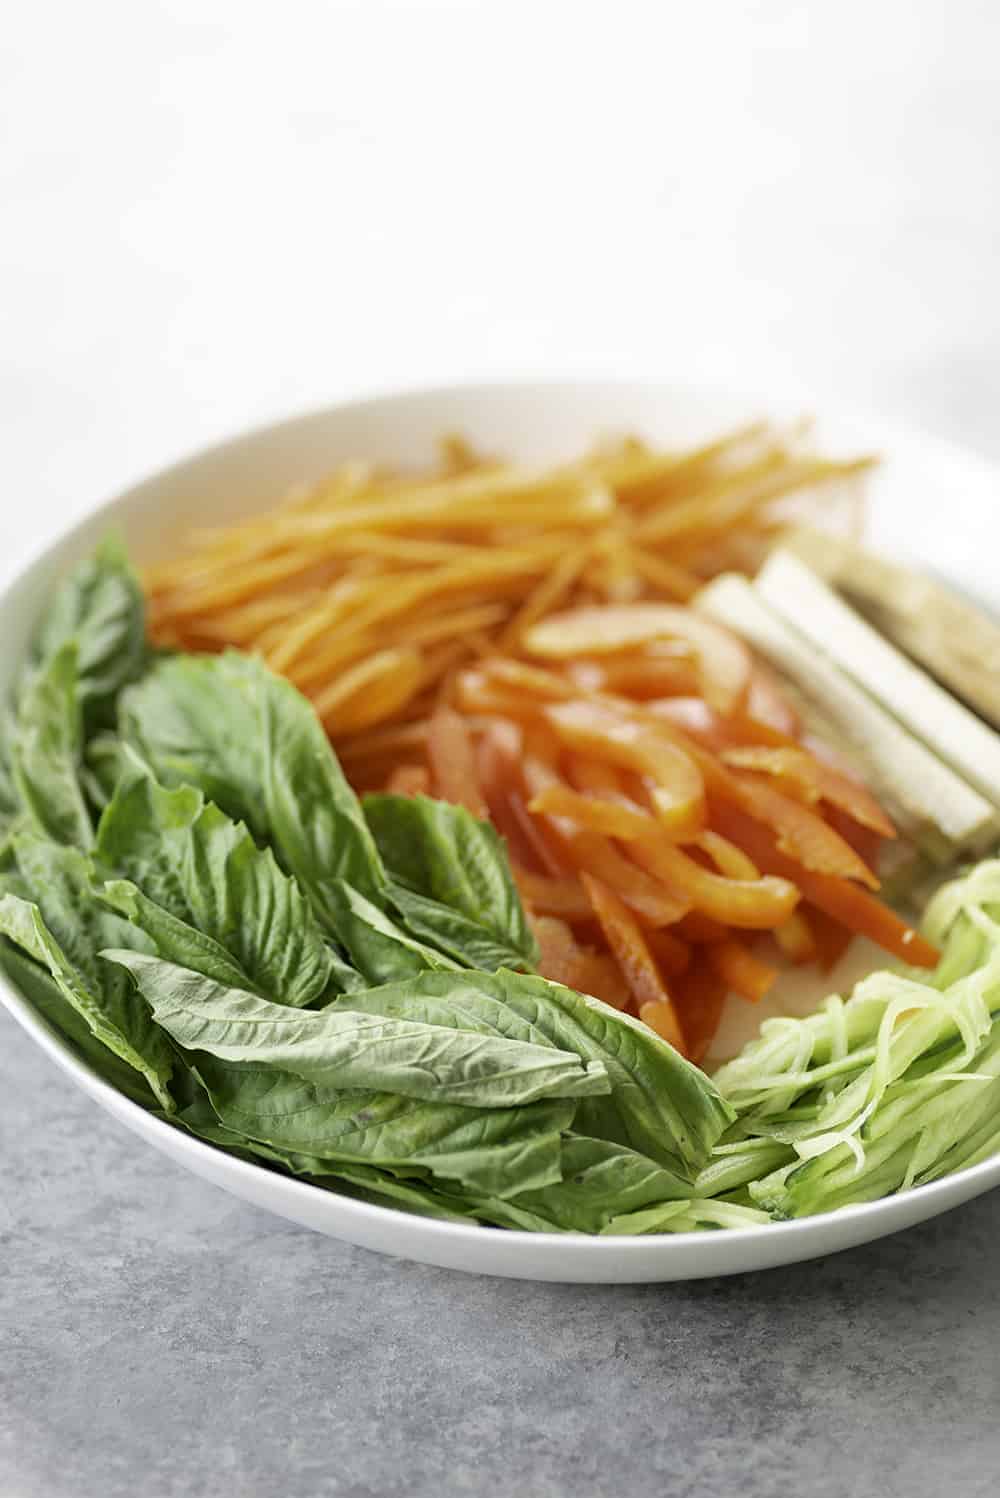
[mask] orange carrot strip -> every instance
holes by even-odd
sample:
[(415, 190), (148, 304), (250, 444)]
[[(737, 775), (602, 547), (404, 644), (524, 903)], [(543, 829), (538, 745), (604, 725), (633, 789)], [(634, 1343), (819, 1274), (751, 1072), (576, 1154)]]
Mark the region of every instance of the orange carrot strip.
[(880, 887), (878, 878), (844, 838), (809, 808), (755, 780), (748, 783), (743, 772), (738, 778), (748, 794), (739, 798), (738, 805), (752, 816), (766, 823), (777, 833), (777, 848), (811, 872), (859, 881), (872, 889)]
[(455, 681), (455, 704), (463, 713), (480, 714), (511, 720), (515, 723), (537, 719), (543, 700), (487, 676), (485, 671), (477, 668), (460, 672)]
[(603, 655), (638, 649), (660, 639), (678, 640), (690, 647), (697, 659), (701, 694), (723, 712), (731, 711), (743, 703), (749, 683), (752, 665), (749, 650), (739, 637), (696, 611), (672, 604), (638, 603), (585, 607), (550, 616), (526, 632), (522, 642), (527, 653), (563, 659), (588, 655)]
[(764, 823), (777, 834), (779, 849), (809, 872), (843, 878), (856, 879), (872, 888), (878, 888), (879, 881), (855, 851), (839, 834), (808, 807), (785, 796), (745, 772), (733, 772), (711, 753), (692, 740), (691, 736), (678, 730), (673, 723), (661, 717), (663, 729), (689, 750), (701, 773), (706, 790), (718, 800), (725, 800), (758, 821)]
[(769, 990), (778, 976), (777, 971), (760, 961), (743, 943), (735, 938), (708, 947), (708, 959), (717, 973), (726, 983), (728, 988), (751, 1002), (758, 1002)]
[(657, 718), (672, 723), (702, 747), (716, 753), (743, 745), (762, 745), (768, 747), (796, 747), (796, 739), (769, 723), (740, 712), (727, 717), (714, 711), (707, 702), (696, 696), (663, 698), (649, 704), (647, 710)]
[(631, 1003), (632, 996), (620, 969), (611, 957), (579, 946), (566, 922), (557, 919), (534, 917), (530, 922), (540, 949), (539, 971), (545, 978), (599, 998), (621, 1011)]
[(530, 917), (530, 925), (539, 947), (539, 973), (548, 979), (570, 986), (579, 952), (570, 928), (563, 920), (550, 916)]
[(543, 700), (571, 699), (579, 694), (573, 683), (557, 673), (547, 669), (504, 657), (498, 656), (485, 661), (481, 671), (488, 681), (495, 684), (499, 683)]
[(522, 793), (518, 790), (511, 790), (508, 795), (507, 802), (512, 816), (519, 828), (522, 837), (532, 847), (536, 859), (543, 872), (557, 879), (573, 875), (575, 867), (566, 839), (560, 837), (559, 832), (548, 819), (532, 816)]
[(830, 824), (850, 845), (869, 868), (874, 872), (878, 872), (880, 848), (884, 839), (876, 829), (862, 825), (856, 820), (840, 808), (831, 806), (826, 814)]
[[(520, 774), (518, 760), (521, 744), (520, 731), (513, 725), (500, 721), (490, 723), (479, 739), (476, 755), (477, 777), (484, 796), (491, 821), (507, 844), (510, 855), (515, 864), (535, 874), (545, 870), (551, 872), (548, 850), (542, 854), (537, 845), (537, 834), (534, 825), (527, 831), (523, 821), (531, 823), (526, 812), (523, 820), (512, 804), (512, 794), (520, 791)], [(582, 887), (579, 892), (581, 901), (586, 901)]]

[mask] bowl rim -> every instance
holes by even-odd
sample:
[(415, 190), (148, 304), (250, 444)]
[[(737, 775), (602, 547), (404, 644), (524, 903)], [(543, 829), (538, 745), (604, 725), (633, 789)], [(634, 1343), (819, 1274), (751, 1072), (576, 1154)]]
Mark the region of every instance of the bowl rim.
[[(29, 587), (35, 574), (61, 561), (99, 521), (171, 478), (208, 460), (222, 460), (251, 443), (294, 435), (348, 410), (355, 412), (451, 399), (498, 399), (516, 393), (595, 395), (612, 387), (652, 394), (703, 393), (708, 400), (746, 401), (746, 392), (712, 379), (586, 375), (511, 376), (396, 388), (346, 398), (252, 425), (173, 459), (81, 512), (70, 524), (23, 552), (0, 585), (0, 620), (18, 605), (18, 595)], [(807, 1217), (740, 1228), (655, 1235), (606, 1235), (528, 1231), (437, 1219), (335, 1193), (338, 1205), (360, 1222), (417, 1225), (429, 1241), (474, 1245), (499, 1238), (512, 1248), (555, 1249), (573, 1257), (647, 1257), (654, 1244), (662, 1251), (693, 1247), (721, 1237), (729, 1245), (810, 1239), (824, 1223), (857, 1224), (900, 1213), (900, 1203), (918, 1200), (925, 1205), (954, 1197), (953, 1206), (1000, 1183), (1000, 1152), (996, 1156), (909, 1191)], [(0, 1001), (31, 1038), (89, 1094), (135, 1133), (169, 1141), (168, 1154), (213, 1164), (225, 1159), (227, 1176), (250, 1183), (266, 1178), (269, 1188), (293, 1203), (332, 1195), (308, 1181), (229, 1154), (149, 1112), (103, 1080), (35, 1010), (0, 969)], [(879, 418), (874, 424), (890, 445), (896, 440), (997, 478), (998, 470), (987, 457), (952, 440)], [(862, 430), (873, 425), (871, 417), (840, 402), (822, 401), (824, 414)], [(768, 411), (801, 409), (807, 395), (778, 391), (767, 395)], [(916, 1220), (936, 1213), (920, 1211)]]

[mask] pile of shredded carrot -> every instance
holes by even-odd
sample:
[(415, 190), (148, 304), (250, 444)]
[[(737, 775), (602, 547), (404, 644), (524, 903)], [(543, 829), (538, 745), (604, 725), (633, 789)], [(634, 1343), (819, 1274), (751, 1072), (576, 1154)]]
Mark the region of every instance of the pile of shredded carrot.
[(795, 507), (853, 508), (859, 491), (852, 481), (871, 460), (834, 461), (803, 450), (804, 436), (757, 424), (690, 451), (662, 451), (629, 437), (562, 466), (532, 471), (477, 454), (459, 438), (445, 439), (442, 464), (431, 473), (405, 474), (356, 462), (289, 496), (279, 506), (230, 528), (197, 532), (181, 555), (147, 571), (151, 636), (157, 644), (212, 651), (231, 646), (258, 653), (310, 697), (336, 745), (381, 726), (424, 717), (457, 667), (491, 651), (513, 651), (526, 627), (551, 611), (582, 602), (631, 602), (642, 597), (687, 602), (705, 579), (725, 570), (754, 570)]
[(801, 440), (760, 424), (688, 452), (659, 452), (632, 438), (557, 468), (531, 473), (477, 455), (456, 438), (446, 442), (443, 467), (432, 475), (404, 475), (355, 464), (237, 527), (195, 535), (185, 554), (148, 572), (152, 639), (163, 646), (255, 650), (311, 697), (356, 788), (438, 796), (490, 817), (507, 841), (515, 876), (540, 944), (544, 974), (636, 1014), (696, 1061), (706, 1055), (728, 993), (759, 1001), (785, 962), (833, 965), (856, 932), (911, 963), (931, 965), (938, 954), (876, 897), (878, 847), (895, 832), (881, 808), (837, 758), (806, 738), (779, 685), (734, 637), (688, 606), (703, 581), (723, 570), (753, 571), (799, 503), (856, 502), (852, 480), (870, 461), (837, 462), (800, 452)]

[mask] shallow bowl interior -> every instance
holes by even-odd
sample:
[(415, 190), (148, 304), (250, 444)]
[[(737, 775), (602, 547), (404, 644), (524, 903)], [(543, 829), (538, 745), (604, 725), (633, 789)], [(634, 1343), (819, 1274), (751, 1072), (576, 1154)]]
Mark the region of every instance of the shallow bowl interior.
[[(122, 535), (138, 560), (149, 561), (175, 548), (179, 535), (191, 526), (213, 525), (264, 508), (292, 484), (316, 478), (343, 460), (366, 457), (407, 464), (430, 460), (439, 434), (459, 429), (482, 447), (531, 463), (571, 456), (599, 436), (631, 430), (660, 443), (690, 444), (760, 415), (792, 420), (803, 415), (801, 403), (670, 382), (591, 380), (511, 382), (404, 393), (335, 407), (252, 431), (170, 467), (113, 499), (41, 552), (0, 596), (0, 690), (5, 690), (23, 657), (32, 629), (60, 573), (112, 529)], [(92, 1074), (14, 991), (0, 980), (0, 996), (17, 1021), (73, 1080), (120, 1121), (183, 1166), (255, 1204), (332, 1236), (384, 1252), (456, 1269), (524, 1278), (584, 1282), (663, 1281), (733, 1273), (794, 1262), (866, 1242), (939, 1213), (1000, 1183), (1000, 1158), (912, 1192), (822, 1217), (733, 1232), (608, 1239), (523, 1233), (438, 1222), (350, 1200), (230, 1157), (148, 1115)], [(876, 544), (923, 562), (990, 602), (995, 508), (1000, 488), (996, 471), (977, 458), (936, 440), (879, 426), (856, 414), (843, 414), (817, 427), (817, 441), (836, 452), (879, 451), (886, 459), (872, 482), (869, 534)]]

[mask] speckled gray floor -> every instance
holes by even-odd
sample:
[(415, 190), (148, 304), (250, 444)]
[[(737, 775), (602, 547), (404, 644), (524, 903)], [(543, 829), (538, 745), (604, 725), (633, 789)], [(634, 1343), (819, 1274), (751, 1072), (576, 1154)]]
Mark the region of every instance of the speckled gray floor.
[(962, 1498), (996, 1493), (1000, 1484), (1000, 1192), (902, 1236), (822, 1262), (750, 1277), (670, 1287), (561, 1287), (472, 1278), (369, 1255), (273, 1219), (188, 1176), (125, 1132), (68, 1084), (5, 1016), (0, 1016), (0, 1498), (422, 1498), (444, 1494), (599, 1495), (771, 1498), (778, 1494), (920, 1498), (947, 1489)]

